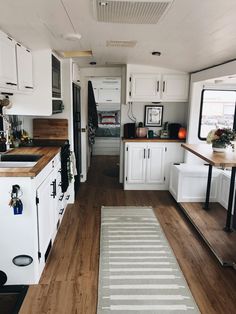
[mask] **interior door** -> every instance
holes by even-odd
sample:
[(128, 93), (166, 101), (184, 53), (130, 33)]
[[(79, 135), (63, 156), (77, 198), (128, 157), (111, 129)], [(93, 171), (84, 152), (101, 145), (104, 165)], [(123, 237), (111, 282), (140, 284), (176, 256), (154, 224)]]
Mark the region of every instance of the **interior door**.
[(80, 91), (80, 87), (77, 85), (73, 83), (73, 121), (74, 141), (74, 151), (76, 160), (77, 176), (75, 176), (75, 183), (74, 187), (75, 191), (75, 195), (79, 188), (80, 184), (81, 164), (81, 112)]

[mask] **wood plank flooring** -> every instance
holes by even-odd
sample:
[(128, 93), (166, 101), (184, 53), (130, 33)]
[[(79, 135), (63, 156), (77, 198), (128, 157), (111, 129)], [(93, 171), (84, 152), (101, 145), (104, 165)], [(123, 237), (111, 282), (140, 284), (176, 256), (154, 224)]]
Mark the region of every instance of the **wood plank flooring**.
[(222, 265), (228, 266), (232, 266), (236, 264), (236, 232), (228, 233), (223, 230), (226, 220), (226, 216), (227, 212), (220, 204), (216, 203), (210, 203), (210, 207), (209, 210), (205, 210), (202, 208), (203, 204), (201, 203), (180, 203), (183, 210), (198, 230), (206, 242), (209, 247), (220, 261)]
[(113, 167), (117, 161), (116, 157), (97, 156), (93, 159), (87, 182), (82, 184), (78, 194), (76, 203), (67, 210), (46, 267), (41, 279), (40, 284), (30, 287), (20, 312), (20, 314), (36, 314), (41, 313), (62, 314), (92, 314), (96, 314), (99, 252), (100, 211), (101, 205), (122, 205), (153, 206), (156, 214), (171, 245), (195, 299), (200, 309), (203, 314), (229, 314), (236, 313), (235, 303), (236, 297), (236, 272), (231, 268), (223, 268), (191, 225), (168, 192), (164, 191), (124, 191), (116, 178), (104, 175), (104, 171)]

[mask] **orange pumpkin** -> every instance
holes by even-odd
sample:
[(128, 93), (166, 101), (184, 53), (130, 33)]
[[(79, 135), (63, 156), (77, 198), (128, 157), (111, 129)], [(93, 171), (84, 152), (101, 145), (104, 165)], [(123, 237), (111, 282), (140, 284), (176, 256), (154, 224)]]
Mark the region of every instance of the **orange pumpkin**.
[(182, 126), (179, 130), (178, 134), (178, 138), (181, 139), (186, 139), (186, 135), (187, 133), (185, 128), (183, 127)]

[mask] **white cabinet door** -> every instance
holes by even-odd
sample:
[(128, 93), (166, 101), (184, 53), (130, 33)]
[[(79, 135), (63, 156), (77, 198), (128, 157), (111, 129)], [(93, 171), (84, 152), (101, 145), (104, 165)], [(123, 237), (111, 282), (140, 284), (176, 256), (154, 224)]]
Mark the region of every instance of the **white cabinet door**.
[(15, 41), (4, 33), (0, 32), (0, 87), (7, 89), (17, 90), (17, 81), (16, 62)]
[(126, 146), (126, 176), (125, 180), (129, 183), (145, 183), (146, 169), (146, 157), (147, 159), (146, 144), (144, 143), (133, 143), (131, 144)]
[(131, 91), (130, 100), (133, 101), (137, 100), (138, 101), (158, 101), (160, 100), (161, 76), (158, 74), (132, 74), (131, 79)]
[(188, 99), (189, 78), (188, 75), (172, 74), (164, 74), (163, 76), (162, 89), (162, 100), (169, 101), (187, 101)]
[(33, 74), (32, 59), (32, 55), (31, 51), (24, 47), (19, 44), (16, 45), (17, 65), (18, 85), (19, 90), (24, 91), (32, 91), (33, 89)]
[(151, 143), (153, 144), (148, 144), (147, 153), (146, 183), (164, 183), (165, 180), (164, 175), (164, 160), (165, 148), (163, 145), (156, 143)]
[(38, 219), (38, 223), (39, 249), (43, 257), (47, 249), (53, 234), (52, 230), (53, 222), (54, 224), (53, 202), (53, 197), (52, 195), (53, 191), (52, 178), (50, 174), (38, 188), (37, 191), (38, 203), (37, 207)]
[(98, 92), (98, 103), (120, 103), (120, 89), (116, 88), (100, 88)]

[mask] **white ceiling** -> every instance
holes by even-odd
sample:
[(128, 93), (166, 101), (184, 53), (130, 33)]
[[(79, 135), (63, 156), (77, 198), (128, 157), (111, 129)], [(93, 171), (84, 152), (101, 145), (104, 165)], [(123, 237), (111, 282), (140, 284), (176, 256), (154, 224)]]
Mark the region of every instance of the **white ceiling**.
[[(93, 58), (78, 61), (81, 66), (87, 66), (89, 61), (96, 60), (98, 65), (131, 63), (152, 65), (190, 72), (236, 58), (236, 0), (175, 0), (171, 8), (160, 22), (155, 25), (112, 24), (97, 22), (93, 15), (92, 0), (0, 0), (0, 28), (32, 49), (36, 49), (49, 47), (56, 50), (93, 50)], [(126, 48), (106, 47), (106, 40), (133, 40), (138, 42), (134, 48)], [(80, 33), (83, 38), (79, 41), (73, 42), (62, 39), (61, 35), (76, 32)], [(150, 54), (153, 50), (162, 51), (161, 57), (155, 57)]]

